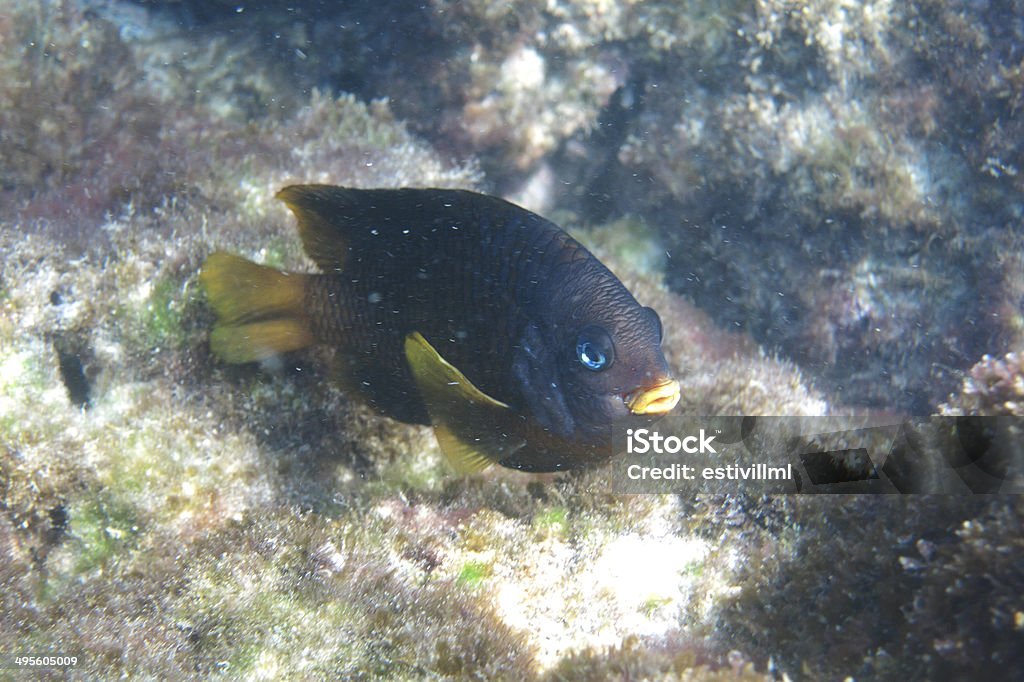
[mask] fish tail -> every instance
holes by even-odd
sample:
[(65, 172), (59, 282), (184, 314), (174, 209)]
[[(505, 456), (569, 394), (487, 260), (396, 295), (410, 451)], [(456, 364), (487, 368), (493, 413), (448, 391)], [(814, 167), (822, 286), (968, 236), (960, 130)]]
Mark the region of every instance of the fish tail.
[(211, 351), (227, 363), (244, 363), (264, 359), (279, 353), (297, 350), (313, 344), (315, 340), (303, 304), (307, 276), (286, 273), (271, 267), (257, 264), (238, 256), (218, 251), (209, 256), (202, 267), (200, 278), (210, 304), (219, 319), (211, 334)]

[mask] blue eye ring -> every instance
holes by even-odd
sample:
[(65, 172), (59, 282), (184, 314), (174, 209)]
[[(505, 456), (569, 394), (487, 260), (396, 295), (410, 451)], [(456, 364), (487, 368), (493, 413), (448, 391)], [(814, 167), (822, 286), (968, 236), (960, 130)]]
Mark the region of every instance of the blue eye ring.
[(588, 369), (595, 371), (600, 371), (604, 369), (607, 364), (607, 357), (590, 342), (585, 342), (577, 345), (577, 356), (581, 364)]
[(581, 331), (577, 339), (575, 348), (577, 361), (589, 371), (600, 372), (609, 368), (614, 361), (614, 348), (611, 338), (605, 330), (599, 327), (591, 326)]

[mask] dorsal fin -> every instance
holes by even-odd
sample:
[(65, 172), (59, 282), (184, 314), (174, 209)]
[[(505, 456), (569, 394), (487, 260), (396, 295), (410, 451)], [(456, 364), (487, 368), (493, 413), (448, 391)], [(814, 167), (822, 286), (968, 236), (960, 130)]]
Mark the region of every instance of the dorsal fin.
[(404, 188), (398, 189), (358, 189), (316, 184), (288, 186), (279, 191), (275, 197), (285, 202), (297, 218), (300, 236), (307, 254), (326, 272), (339, 271), (344, 267), (351, 249), (361, 249), (360, 241), (379, 234), (386, 242), (395, 228), (415, 234), (434, 229), (439, 223), (458, 224), (474, 230), (484, 216), (491, 224), (502, 225), (514, 220), (544, 219), (499, 198), (462, 190)]
[(298, 230), (306, 252), (324, 272), (339, 271), (344, 267), (350, 241), (349, 232), (355, 227), (364, 226), (355, 222), (361, 219), (361, 211), (356, 210), (360, 201), (358, 195), (360, 191), (336, 186), (311, 184), (307, 185), (292, 185), (284, 188), (276, 194), (276, 198), (284, 202), (296, 216)]

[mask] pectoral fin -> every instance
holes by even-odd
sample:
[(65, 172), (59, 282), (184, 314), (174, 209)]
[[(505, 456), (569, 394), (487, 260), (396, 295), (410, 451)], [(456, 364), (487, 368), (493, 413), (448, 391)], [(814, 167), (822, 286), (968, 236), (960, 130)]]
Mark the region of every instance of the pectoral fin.
[(405, 351), (407, 360), (431, 419), (439, 445), (455, 469), (463, 473), (479, 472), (491, 464), (505, 459), (525, 445), (523, 439), (510, 435), (502, 425), (510, 425), (514, 416), (508, 405), (485, 394), (475, 386), (455, 367), (443, 359), (421, 334), (414, 332), (405, 338)]

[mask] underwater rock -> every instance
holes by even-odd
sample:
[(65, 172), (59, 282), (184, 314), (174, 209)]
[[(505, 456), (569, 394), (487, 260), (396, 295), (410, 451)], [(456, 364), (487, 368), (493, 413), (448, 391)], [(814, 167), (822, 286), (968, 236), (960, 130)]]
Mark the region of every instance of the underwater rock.
[[(592, 229), (560, 218), (644, 302), (664, 317), (666, 358), (681, 382), (681, 407), (690, 413), (815, 415), (843, 409), (836, 397), (844, 360), (858, 379), (844, 402), (884, 402), (869, 351), (880, 354), (895, 386), (918, 392), (903, 405), (932, 405), (955, 389), (924, 366), (948, 351), (964, 369), (990, 351), (947, 410), (995, 414), (1014, 401), (1016, 361), (1004, 355), (1019, 339), (1019, 248), (1010, 234), (1019, 211), (1018, 139), (1012, 136), (1019, 24), (999, 21), (998, 3), (811, 3), (797, 14), (776, 3), (549, 2), (434, 4), (452, 13), (451, 49), (436, 51), (374, 24), (338, 32), (347, 40), (379, 33), (365, 48), (332, 51), (349, 71), (308, 49), (311, 41), (331, 45), (330, 20), (310, 19), (305, 3), (282, 37), (196, 16), (190, 33), (148, 11), (116, 26), (120, 3), (16, 2), (0, 17), (1, 135), (5, 144), (0, 235), (0, 651), (81, 653), (86, 662), (71, 677), (435, 678), (586, 679), (628, 676), (673, 679), (1020, 676), (1020, 505), (1004, 497), (795, 497), (614, 495), (602, 470), (539, 478), (505, 470), (469, 480), (452, 476), (426, 429), (380, 420), (316, 377), (329, 359), (314, 352), (283, 356), (260, 367), (223, 367), (210, 356), (207, 331), (214, 320), (197, 287), (199, 266), (210, 251), (227, 249), (276, 268), (310, 269), (273, 191), (294, 182), (480, 189), (485, 180), (474, 162), (452, 163), (452, 149), (481, 150), (490, 183), (514, 185), (519, 157), (548, 167), (560, 208), (579, 208), (578, 192), (559, 183), (590, 177), (583, 167), (597, 158), (607, 161), (605, 214), (641, 214)], [(397, 43), (423, 52), (402, 103), (368, 102), (314, 86), (383, 85), (396, 63), (373, 59)], [(637, 84), (617, 97), (625, 133), (610, 152), (588, 148), (585, 135), (626, 73)], [(466, 147), (461, 111), (491, 96), (500, 126)], [(80, 356), (89, 409), (64, 386), (55, 339)], [(549, 113), (558, 103), (546, 88), (596, 64), (606, 65), (567, 91), (565, 126)], [(531, 92), (545, 112), (535, 149), (525, 133)], [(32, 129), (40, 119), (65, 127), (64, 148)], [(453, 126), (428, 143), (412, 134), (448, 117)], [(477, 42), (481, 77), (465, 78)], [(42, 75), (60, 92), (23, 87)], [(935, 300), (914, 313), (915, 287)], [(344, 11), (379, 9), (379, 3), (350, 3)], [(507, 74), (514, 97), (492, 87)], [(923, 72), (905, 69), (920, 54)]]
[(999, 359), (986, 355), (973, 366), (964, 380), (959, 392), (949, 397), (948, 401), (940, 406), (940, 413), (946, 415), (999, 416), (1024, 416), (1024, 368), (1020, 354), (1012, 352)]

